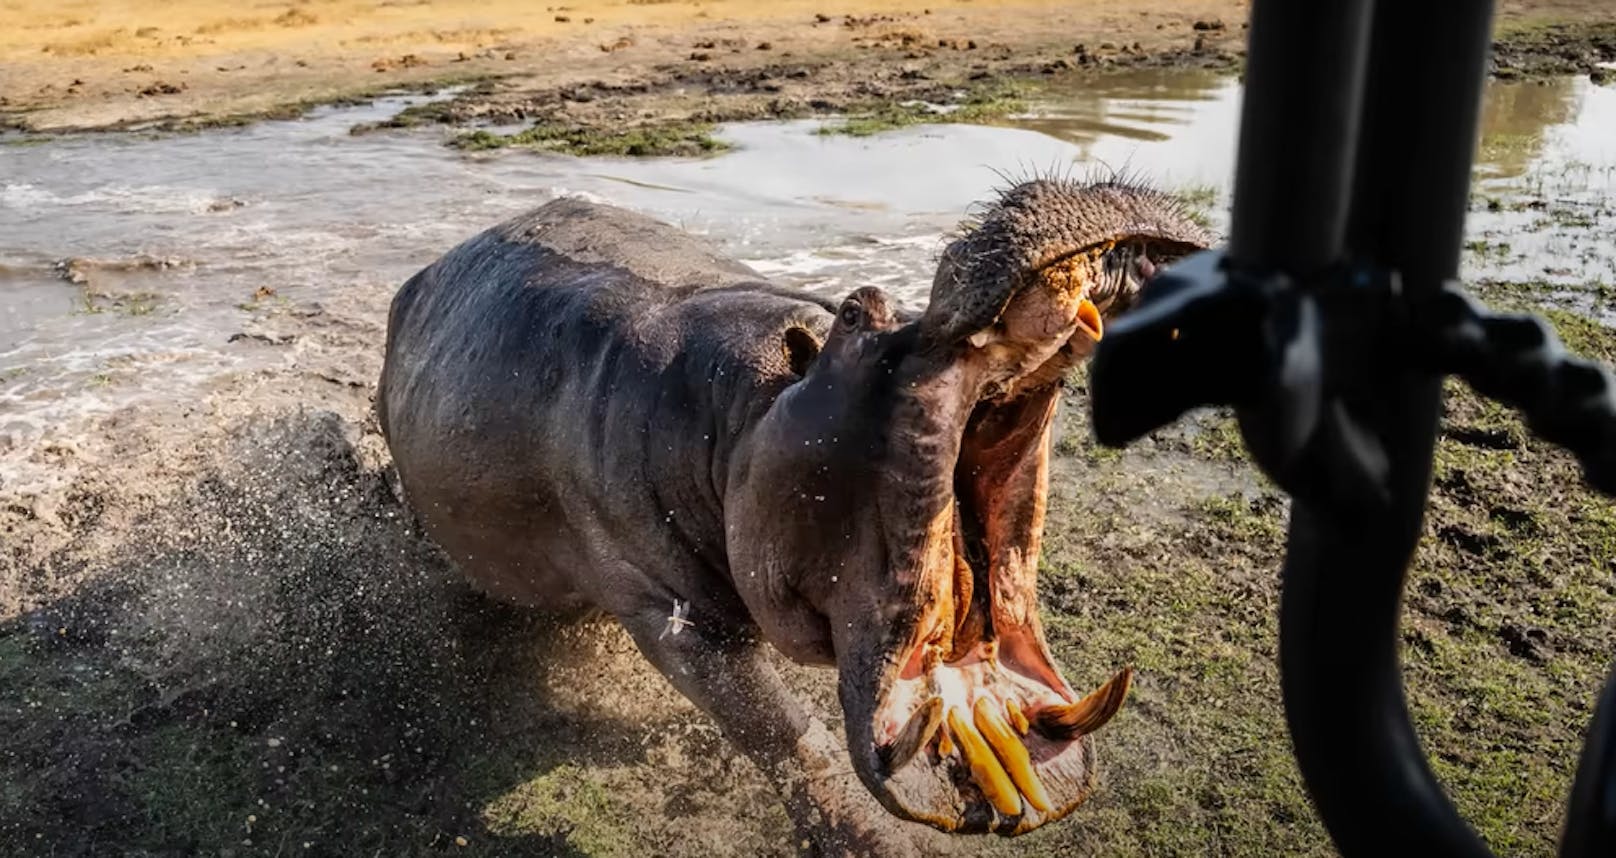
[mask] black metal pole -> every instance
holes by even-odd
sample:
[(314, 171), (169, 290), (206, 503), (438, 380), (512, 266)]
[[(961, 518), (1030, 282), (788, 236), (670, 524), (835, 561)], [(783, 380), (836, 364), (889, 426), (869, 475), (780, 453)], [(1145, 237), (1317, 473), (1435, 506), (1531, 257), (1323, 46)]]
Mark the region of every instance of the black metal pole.
[(1561, 858), (1605, 858), (1616, 853), (1616, 672), (1612, 673), (1604, 689), (1586, 739), (1567, 811), (1567, 821), (1561, 847)]
[[(1254, 462), (1294, 498), (1279, 620), (1281, 681), (1294, 750), (1305, 784), (1342, 855), (1488, 855), (1437, 784), (1413, 730), (1401, 682), (1399, 621), (1406, 570), (1421, 531), (1445, 372), (1461, 376), (1478, 392), (1521, 409), (1534, 433), (1575, 451), (1593, 485), (1616, 497), (1616, 377), (1602, 366), (1566, 356), (1546, 322), (1489, 313), (1456, 285), (1493, 7), (1491, 0), (1435, 3), (1255, 0), (1230, 246), (1193, 255), (1154, 277), (1135, 308), (1108, 328), (1090, 371), (1094, 428), (1102, 443), (1121, 447), (1201, 404), (1233, 404)], [(1569, 803), (1563, 858), (1616, 856), (1616, 675), (1613, 671), (1591, 724)]]
[[(1485, 847), (1456, 812), (1430, 770), (1409, 719), (1399, 663), (1399, 618), (1405, 571), (1420, 534), (1440, 405), (1440, 377), (1404, 365), (1389, 374), (1375, 396), (1348, 403), (1353, 415), (1378, 437), (1389, 461), (1389, 502), (1382, 506), (1319, 504), (1299, 496), (1293, 505), (1290, 544), (1283, 582), (1280, 655), (1287, 716), (1302, 773), (1341, 854), (1486, 855)], [(1457, 273), (1491, 23), (1491, 0), (1442, 3), (1379, 2), (1374, 8), (1367, 84), (1347, 223), (1346, 250), (1353, 267), (1398, 272), (1404, 296), (1433, 293)]]
[(1228, 254), (1233, 264), (1265, 271), (1286, 271), (1294, 276), (1316, 270), (1338, 259), (1343, 246), (1367, 50), (1370, 0), (1321, 0), (1314, 2), (1259, 0), (1253, 3)]

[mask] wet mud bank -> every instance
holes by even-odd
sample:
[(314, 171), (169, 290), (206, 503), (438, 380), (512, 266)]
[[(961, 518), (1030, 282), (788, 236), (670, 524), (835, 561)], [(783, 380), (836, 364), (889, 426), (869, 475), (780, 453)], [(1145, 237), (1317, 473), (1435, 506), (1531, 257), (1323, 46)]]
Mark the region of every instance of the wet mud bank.
[[(488, 81), (442, 102), (404, 111), (384, 122), (354, 127), (354, 132), (438, 124), (456, 129), (450, 144), (473, 148), (526, 147), (579, 154), (694, 155), (718, 149), (709, 133), (716, 123), (846, 116), (848, 122), (827, 127), (827, 133), (867, 134), (918, 123), (999, 122), (1022, 112), (1045, 89), (1070, 90), (1152, 70), (1238, 72), (1243, 68), (1244, 23), (1219, 19), (1157, 25), (1179, 38), (1164, 40), (1159, 31), (1149, 44), (1127, 38), (1018, 44), (933, 37), (899, 24), (922, 19), (915, 15), (848, 17), (838, 19), (861, 51), (852, 56), (810, 55), (786, 63), (745, 56), (737, 39), (728, 53), (695, 52), (688, 61), (658, 66), (628, 77), (556, 84), (521, 76)], [(1507, 27), (1496, 40), (1490, 71), (1497, 80), (1526, 81), (1583, 74), (1599, 84), (1616, 78), (1616, 22), (1593, 21)]]
[[(49, 3), (25, 0), (15, 10), (21, 29), (0, 44), (0, 127), (30, 133), (123, 128), (193, 130), (299, 116), (320, 105), (361, 103), (384, 93), (474, 86), (447, 106), (398, 115), (386, 125), (447, 124), (471, 131), (488, 124), (518, 123), (539, 129), (524, 141), (587, 155), (592, 148), (576, 140), (646, 129), (842, 113), (878, 113), (909, 101), (951, 106), (984, 89), (1000, 91), (1031, 87), (1052, 76), (1079, 77), (1145, 68), (1239, 70), (1249, 6), (1238, 0), (1194, 0), (1188, 3), (1012, 0), (820, 4), (805, 2), (628, 2), (579, 0), (563, 11), (538, 9), (509, 0), (412, 5), (326, 0), (313, 12), (294, 2), (279, 16), (232, 16), (197, 0), (166, 4), (130, 4), (118, 10), (65, 16)], [(1503, 79), (1575, 74), (1608, 80), (1616, 48), (1609, 10), (1598, 0), (1509, 0), (1500, 4), (1492, 72)], [(688, 154), (688, 138), (643, 147), (636, 154)]]

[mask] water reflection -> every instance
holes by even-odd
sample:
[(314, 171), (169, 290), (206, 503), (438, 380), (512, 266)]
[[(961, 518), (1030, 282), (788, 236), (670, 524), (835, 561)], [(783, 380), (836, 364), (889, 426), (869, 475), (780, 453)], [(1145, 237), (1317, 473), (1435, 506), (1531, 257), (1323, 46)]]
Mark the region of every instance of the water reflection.
[[(1587, 86), (1578, 86), (1574, 79), (1567, 77), (1534, 82), (1494, 82), (1483, 90), (1481, 129), (1477, 160), (1484, 174), (1495, 177), (1518, 177), (1535, 161), (1542, 156), (1547, 132), (1550, 127), (1569, 123), (1578, 115)], [(1616, 127), (1609, 132), (1616, 136)]]
[(1038, 97), (1030, 116), (1017, 118), (1014, 125), (1043, 133), (1074, 145), (1073, 162), (1103, 170), (1143, 173), (1167, 184), (1227, 186), (1234, 162), (1241, 89), (1233, 78), (1205, 71), (1142, 70), (1099, 78), (1078, 78), (1056, 84)]

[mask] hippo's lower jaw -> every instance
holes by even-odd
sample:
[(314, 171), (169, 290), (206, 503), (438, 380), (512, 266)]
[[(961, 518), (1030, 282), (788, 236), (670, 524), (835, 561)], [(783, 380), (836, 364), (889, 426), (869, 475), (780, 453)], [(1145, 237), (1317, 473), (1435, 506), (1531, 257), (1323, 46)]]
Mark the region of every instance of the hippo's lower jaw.
[[(949, 522), (937, 531), (934, 553), (950, 560), (954, 574), (933, 591), (911, 638), (891, 659), (864, 730), (850, 723), (849, 744), (872, 792), (892, 814), (950, 832), (1018, 835), (1064, 817), (1087, 799), (1096, 786), (1096, 753), (1091, 735), (1120, 710), (1129, 689), (1131, 670), (1125, 668), (1092, 694), (1080, 697), (1064, 680), (1046, 648), (1038, 619), (1034, 577), (1046, 497), (1049, 437), (1059, 385), (1047, 384), (1010, 402), (985, 401), (977, 405), (966, 427), (954, 473), (955, 498)], [(1081, 329), (1073, 337), (1092, 336)]]
[(1019, 835), (1065, 816), (1086, 800), (1095, 787), (1096, 759), (1091, 734), (1119, 710), (1127, 694), (1132, 671), (1127, 668), (1082, 700), (1033, 678), (1000, 647), (990, 642), (978, 645), (964, 659), (944, 664), (935, 647), (917, 650), (916, 675), (899, 681), (888, 695), (881, 740), (872, 745), (881, 779), (874, 791), (891, 812), (948, 832)]

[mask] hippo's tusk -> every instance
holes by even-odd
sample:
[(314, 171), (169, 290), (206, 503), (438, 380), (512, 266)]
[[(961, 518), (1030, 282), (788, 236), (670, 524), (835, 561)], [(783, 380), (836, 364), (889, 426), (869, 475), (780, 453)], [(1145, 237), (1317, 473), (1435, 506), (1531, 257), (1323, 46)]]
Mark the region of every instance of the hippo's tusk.
[(1079, 327), (1095, 341), (1101, 341), (1103, 334), (1103, 322), (1101, 314), (1097, 306), (1089, 299), (1085, 297), (1080, 302), (1077, 309), (1076, 318)]
[(947, 716), (947, 725), (959, 743), (962, 755), (969, 766), (973, 779), (988, 800), (998, 812), (1005, 816), (1016, 816), (1022, 813), (1022, 800), (1015, 786), (996, 756), (971, 721), (966, 718), (959, 707), (950, 707)]
[(1005, 702), (1006, 714), (1009, 722), (1019, 735), (1026, 735), (1030, 727), (1027, 717), (1017, 701), (1012, 698), (1007, 698)]
[(1076, 703), (1051, 705), (1036, 711), (1034, 718), (1040, 732), (1053, 739), (1068, 741), (1097, 730), (1111, 719), (1120, 709), (1127, 695), (1131, 683), (1132, 667), (1123, 669), (1098, 689)]
[(942, 722), (943, 702), (941, 698), (932, 698), (916, 710), (898, 736), (889, 744), (877, 749), (888, 775), (894, 773), (909, 763), (920, 749), (926, 746), (937, 732)]
[(939, 730), (938, 737), (938, 753), (940, 758), (946, 758), (952, 755), (954, 750), (953, 743), (950, 733), (950, 729), (945, 725)]
[(978, 699), (973, 708), (974, 721), (982, 736), (997, 756), (1011, 780), (1030, 804), (1041, 813), (1050, 813), (1053, 806), (1031, 763), (1028, 750), (994, 706), (985, 697)]

